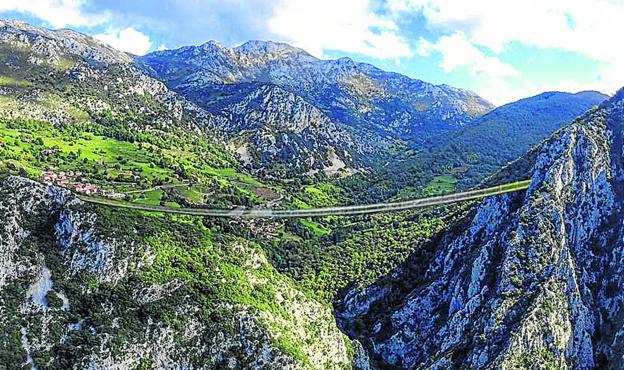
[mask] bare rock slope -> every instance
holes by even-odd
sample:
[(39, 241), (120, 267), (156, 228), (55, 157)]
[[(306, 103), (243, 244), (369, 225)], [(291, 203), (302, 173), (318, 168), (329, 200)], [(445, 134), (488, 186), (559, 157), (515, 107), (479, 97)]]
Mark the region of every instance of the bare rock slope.
[(624, 274), (622, 260), (624, 252), (622, 213), (624, 198), (624, 96), (622, 92), (557, 132), (532, 153), (530, 160), (534, 160), (531, 186), (527, 192), (488, 198), (454, 228), (411, 257), (402, 268), (367, 289), (353, 290), (344, 299), (339, 314), (342, 324), (351, 335), (361, 340), (380, 367), (437, 369), (460, 368), (489, 369), (561, 369), (622, 368), (624, 351), (622, 343)]
[(176, 369), (201, 369), (230, 368), (337, 369), (350, 367), (349, 342), (336, 325), (330, 308), (313, 300), (297, 289), (292, 281), (276, 272), (269, 264), (259, 248), (243, 240), (213, 233), (191, 219), (184, 221), (87, 206), (66, 190), (46, 186), (18, 177), (10, 177), (0, 182), (0, 289), (0, 365), (17, 368), (28, 364), (45, 369), (133, 369), (146, 367)]

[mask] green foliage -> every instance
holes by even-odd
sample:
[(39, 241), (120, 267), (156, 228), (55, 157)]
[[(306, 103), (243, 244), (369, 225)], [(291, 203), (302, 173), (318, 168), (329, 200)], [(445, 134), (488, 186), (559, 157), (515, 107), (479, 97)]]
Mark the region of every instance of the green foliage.
[[(60, 324), (50, 330), (56, 340), (49, 354), (34, 354), (38, 367), (66, 368), (103, 342), (98, 332), (110, 336), (115, 352), (144, 337), (152, 324), (148, 319), (179, 329), (189, 324), (189, 317), (180, 311), (185, 307), (203, 307), (195, 319), (216, 332), (234, 331), (222, 319), (236, 310), (246, 310), (263, 318), (262, 327), (268, 331), (278, 347), (304, 365), (309, 365), (300, 331), (315, 332), (314, 324), (302, 325), (276, 296), (303, 289), (302, 299), (317, 298), (330, 305), (340, 291), (354, 284), (369, 284), (390, 272), (448, 225), (447, 206), (412, 212), (356, 217), (277, 221), (273, 227), (278, 235), (252, 234), (245, 221), (163, 215), (98, 207), (98, 229), (106, 238), (123, 240), (125, 247), (114, 257), (127, 259), (130, 271), (116, 284), (102, 282), (92, 272), (68, 273), (69, 266), (61, 260), (52, 225), (43, 224), (22, 254), (43, 253), (56, 281), (47, 299)], [(127, 194), (132, 202), (156, 205), (230, 207), (236, 205), (252, 206), (265, 201), (259, 190), (281, 191), (288, 195), (282, 206), (307, 208), (386, 199), (441, 194), (476, 182), (501, 164), (486, 144), (471, 139), (417, 150), (399, 142), (388, 154), (392, 159), (387, 167), (377, 166), (372, 173), (331, 181), (319, 176), (278, 185), (260, 181), (243, 172), (232, 156), (221, 146), (214, 144), (189, 117), (172, 115), (170, 107), (149, 94), (127, 94), (132, 77), (122, 66), (110, 65), (100, 79), (78, 79), (71, 77), (76, 61), (64, 57), (57, 64), (16, 68), (0, 64), (0, 85), (11, 93), (0, 98), (0, 108), (15, 112), (26, 104), (49, 114), (50, 122), (0, 117), (0, 174), (21, 173), (37, 179), (45, 169), (82, 172), (81, 180)], [(11, 314), (0, 336), (0, 363), (23, 363), (25, 354), (22, 348), (16, 296), (23, 296), (24, 286), (6, 286), (3, 304)], [(170, 289), (162, 298), (142, 304), (128, 292), (149, 286)], [(0, 59), (19, 65), (28, 65), (28, 50), (0, 49)], [(63, 303), (57, 292), (64, 292), (72, 302), (71, 313), (59, 309)], [(100, 101), (106, 110), (89, 109), (86, 101)], [(136, 369), (146, 369), (155, 365), (148, 359), (141, 359)], [(76, 330), (67, 331), (66, 326), (79, 323)], [(37, 88), (36, 94), (25, 94), (30, 88)], [(420, 102), (420, 110), (429, 102)], [(265, 251), (271, 263), (264, 260)]]
[[(122, 241), (123, 248), (110, 248), (108, 258), (127, 261), (128, 270), (118, 282), (100, 281), (97, 273), (88, 270), (70, 271), (70, 264), (64, 262), (54, 232), (54, 215), (45, 220), (31, 220), (37, 229), (21, 253), (30, 260), (43, 255), (54, 279), (54, 289), (47, 297), (55, 321), (49, 332), (51, 349), (32, 355), (39, 368), (60, 369), (72, 367), (106, 340), (114, 357), (133, 343), (142, 341), (161, 324), (181, 329), (189, 325), (190, 315), (180, 311), (187, 307), (203, 307), (193, 318), (208, 328), (210, 339), (228, 328), (222, 315), (231, 318), (235, 310), (247, 311), (256, 318), (281, 350), (305, 364), (310, 364), (303, 348), (310, 345), (299, 336), (301, 329), (313, 334), (316, 323), (300, 323), (276, 296), (296, 294), (298, 302), (311, 299), (298, 291), (296, 283), (266, 262), (262, 249), (267, 240), (260, 236), (257, 243), (249, 242), (249, 229), (229, 224), (203, 220), (199, 218), (166, 216), (96, 206), (98, 231), (104, 239)], [(82, 172), (78, 181), (94, 183), (103, 188), (128, 193), (130, 201), (173, 206), (204, 205), (213, 207), (252, 206), (269, 198), (257, 194), (275, 188), (242, 172), (238, 164), (222, 146), (214, 144), (186, 114), (175, 116), (171, 107), (148, 93), (130, 94), (134, 77), (124, 65), (108, 65), (105, 72), (92, 70), (99, 78), (76, 78), (75, 63), (81, 63), (65, 57), (58, 63), (28, 64), (29, 51), (0, 47), (0, 57), (9, 63), (0, 64), (0, 75), (12, 75), (0, 81), (9, 96), (0, 96), (0, 108), (12, 111), (32, 109), (35, 117), (45, 117), (45, 121), (0, 117), (0, 176), (18, 172), (39, 180), (44, 170)], [(23, 297), (28, 285), (2, 288), (16, 302), (2, 303), (16, 320), (5, 323), (15, 330), (1, 330), (0, 363), (21, 364), (27, 356), (22, 349), (17, 297)], [(338, 190), (330, 184), (308, 185), (304, 198), (315, 205), (335, 201)], [(168, 290), (158, 300), (144, 302), (130, 293), (161, 286)], [(323, 225), (310, 222), (304, 229), (311, 227), (320, 235), (328, 232)], [(42, 332), (42, 324), (34, 319), (28, 329), (37, 334)], [(61, 291), (71, 301), (70, 310), (62, 309)], [(148, 358), (136, 364), (141, 369), (154, 366)], [(182, 351), (192, 349), (183, 345), (183, 338), (175, 338)], [(206, 366), (201, 359), (191, 367)]]
[[(139, 243), (145, 243), (154, 259), (152, 264), (140, 272), (139, 279), (148, 284), (166, 284), (172, 282), (182, 283), (180, 289), (171, 293), (170, 299), (179, 303), (191, 301), (204, 307), (202, 318), (209, 327), (219, 315), (228, 314), (223, 309), (224, 303), (245, 308), (262, 315), (264, 324), (274, 337), (276, 346), (304, 364), (310, 363), (301, 348), (305, 344), (295, 333), (294, 320), (277, 298), (278, 290), (284, 295), (284, 289), (296, 290), (294, 283), (282, 275), (263, 259), (261, 247), (231, 233), (224, 233), (221, 227), (212, 224), (204, 225), (200, 218), (181, 216), (176, 217), (122, 210), (115, 210), (103, 207), (99, 211), (99, 227), (105, 234), (119, 237), (131, 235)], [(163, 311), (163, 319), (171, 325), (185, 325), (174, 312)], [(311, 326), (304, 330), (314, 330)]]
[(322, 182), (312, 185), (304, 186), (299, 196), (301, 201), (312, 207), (322, 207), (338, 205), (339, 203), (339, 198), (342, 194), (342, 189), (328, 182)]
[[(259, 242), (268, 251), (268, 255), (279, 270), (291, 276), (303, 287), (321, 300), (331, 302), (339, 291), (353, 283), (368, 284), (397, 267), (411, 253), (419, 248), (422, 243), (444, 229), (446, 222), (444, 218), (445, 207), (405, 213), (382, 214), (344, 218), (315, 219), (313, 226), (303, 220), (286, 221), (284, 230), (278, 238), (268, 241)], [(315, 232), (320, 228), (331, 232)]]
[(46, 298), (48, 302), (49, 307), (56, 309), (60, 309), (63, 305), (63, 301), (58, 295), (55, 291), (51, 290), (47, 295)]
[[(180, 132), (143, 134), (123, 128), (117, 130), (97, 124), (85, 123), (62, 128), (38, 121), (0, 118), (0, 171), (18, 173), (20, 168), (31, 177), (38, 178), (44, 169), (51, 168), (57, 171), (78, 171), (82, 173), (82, 179), (119, 192), (127, 192), (135, 202), (158, 205), (165, 196), (171, 201), (181, 204), (210, 203), (215, 206), (227, 206), (231, 204), (251, 205), (259, 201), (255, 191), (266, 186), (248, 175), (238, 172), (232, 159), (226, 154), (200, 137)], [(170, 187), (165, 191), (154, 187), (162, 185), (181, 185), (177, 187)], [(211, 193), (219, 195), (213, 196), (204, 196)]]
[(511, 370), (523, 370), (527, 369), (538, 370), (556, 370), (561, 368), (556, 356), (552, 352), (545, 348), (541, 348), (541, 349), (514, 355), (504, 368)]
[(457, 181), (453, 176), (447, 175), (443, 175), (434, 177), (424, 190), (427, 195), (440, 195), (444, 194), (451, 193), (455, 190), (455, 186)]
[(5, 87), (21, 87), (19, 88), (29, 87), (33, 85), (31, 82), (21, 79), (16, 79), (12, 77), (8, 76), (0, 76), (0, 86)]
[(331, 230), (329, 230), (323, 227), (320, 223), (314, 221), (302, 219), (300, 221), (303, 225), (307, 227), (313, 231), (315, 236), (321, 236), (319, 237), (325, 236), (331, 234)]
[(287, 354), (296, 360), (300, 363), (305, 366), (311, 366), (309, 360), (305, 354), (296, 344), (292, 342), (288, 336), (281, 335), (277, 338), (276, 345)]

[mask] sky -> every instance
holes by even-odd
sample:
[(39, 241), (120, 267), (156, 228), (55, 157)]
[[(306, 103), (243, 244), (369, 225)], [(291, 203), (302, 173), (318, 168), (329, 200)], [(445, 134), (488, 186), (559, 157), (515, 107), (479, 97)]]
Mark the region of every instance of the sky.
[(140, 55), (159, 49), (171, 49), (215, 40), (226, 46), (234, 46), (249, 40), (268, 40), (285, 42), (304, 49), (316, 57), (327, 59), (346, 57), (437, 84), (446, 84), (472, 90), (498, 106), (545, 91), (568, 91), (595, 90), (611, 94), (624, 85), (624, 52), (620, 36), (624, 34), (624, 0), (614, 0), (293, 0), (0, 0), (0, 17), (20, 20), (53, 29), (70, 28), (93, 36), (121, 50)]

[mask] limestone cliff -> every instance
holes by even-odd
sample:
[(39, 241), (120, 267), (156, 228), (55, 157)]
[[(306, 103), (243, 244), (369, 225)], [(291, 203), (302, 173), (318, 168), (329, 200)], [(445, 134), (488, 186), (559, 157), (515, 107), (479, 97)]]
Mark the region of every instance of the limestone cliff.
[(0, 182), (0, 353), (0, 367), (18, 368), (24, 365), (49, 369), (126, 369), (149, 368), (189, 369), (238, 368), (331, 369), (350, 368), (350, 343), (336, 326), (330, 307), (316, 301), (297, 289), (292, 281), (274, 270), (255, 244), (208, 229), (198, 218), (172, 218), (87, 206), (66, 190), (46, 186), (18, 177), (10, 177)]
[(622, 260), (624, 252), (622, 210), (624, 199), (624, 101), (621, 93), (557, 132), (535, 151), (531, 186), (526, 192), (498, 196), (485, 200), (455, 227), (411, 257), (400, 269), (367, 289), (350, 291), (344, 298), (339, 315), (346, 330), (364, 344), (380, 367), (445, 369), (450, 368), (498, 369), (535, 368), (569, 369), (616, 368), (624, 367), (622, 342), (624, 277)]

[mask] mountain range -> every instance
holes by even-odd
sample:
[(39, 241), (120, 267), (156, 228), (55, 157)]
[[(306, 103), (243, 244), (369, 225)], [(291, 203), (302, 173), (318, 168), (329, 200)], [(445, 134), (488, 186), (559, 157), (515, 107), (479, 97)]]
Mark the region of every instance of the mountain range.
[[(255, 167), (272, 166), (274, 162), (287, 163), (299, 173), (312, 169), (330, 174), (337, 168), (357, 169), (374, 164), (396, 140), (408, 140), (418, 142), (438, 133), (451, 131), (471, 122), (477, 117), (493, 108), (491, 104), (472, 92), (443, 85), (438, 86), (380, 70), (369, 64), (359, 63), (347, 58), (335, 60), (320, 60), (299, 49), (280, 43), (251, 41), (235, 48), (224, 47), (215, 42), (209, 42), (197, 47), (185, 47), (175, 50), (158, 51), (139, 58), (138, 62), (148, 74), (166, 83), (168, 87), (216, 115), (229, 117), (229, 125), (221, 130), (237, 152), (249, 162), (257, 162)], [(313, 131), (316, 141), (312, 146), (304, 145), (312, 142), (308, 133)]]
[[(398, 160), (387, 155), (389, 149), (398, 146), (421, 148), (444, 145), (432, 154), (435, 159), (419, 158), (416, 164), (444, 161), (454, 167), (460, 167), (477, 156), (478, 173), (469, 178), (479, 178), (524, 153), (533, 145), (576, 116), (608, 97), (596, 92), (584, 92), (575, 95), (553, 92), (522, 100), (497, 109), (484, 99), (472, 92), (443, 85), (438, 86), (380, 70), (368, 64), (355, 62), (350, 59), (320, 60), (297, 48), (281, 43), (251, 41), (234, 48), (226, 48), (213, 41), (198, 46), (154, 52), (138, 59), (147, 73), (164, 82), (171, 88), (214, 114), (228, 117), (230, 124), (223, 129), (233, 149), (245, 163), (254, 167), (266, 167), (277, 161), (296, 166), (298, 174), (307, 170), (306, 164), (323, 164), (322, 170), (328, 175), (334, 175), (341, 168), (362, 169)], [(305, 103), (315, 108), (312, 115), (296, 105)], [(462, 148), (461, 159), (450, 149), (451, 145)], [(515, 145), (510, 145), (509, 139), (515, 137), (521, 141)], [(501, 133), (492, 140), (486, 134), (494, 132)], [(307, 132), (314, 132), (315, 139), (311, 140)], [(325, 151), (321, 159), (313, 157)], [(319, 172), (317, 168), (307, 173)]]
[[(188, 96), (197, 103), (217, 111), (225, 108), (220, 102), (223, 95), (230, 97), (228, 92), (249, 85), (252, 90), (259, 85), (275, 85), (302, 97), (322, 110), (334, 121), (355, 127), (370, 129), (380, 134), (404, 138), (420, 137), (462, 126), (493, 108), (492, 104), (472, 92), (443, 85), (435, 85), (394, 73), (385, 72), (369, 64), (359, 63), (347, 58), (335, 60), (321, 60), (313, 57), (304, 51), (286, 44), (260, 41), (250, 41), (235, 48), (224, 47), (215, 42), (209, 42), (197, 47), (186, 47), (176, 50), (156, 51), (138, 59), (147, 66), (146, 70), (166, 83), (169, 87)], [(223, 92), (223, 86), (234, 87)]]
[[(499, 107), (466, 90), (424, 82), (347, 59), (321, 60), (285, 43), (251, 41), (230, 49), (213, 42), (135, 57), (73, 30), (54, 31), (11, 20), (0, 20), (0, 368), (87, 369), (397, 369), (579, 369), (623, 367), (621, 278), (623, 177), (624, 91), (610, 97), (591, 90), (577, 93), (547, 92)], [(256, 207), (309, 208), (447, 193), (460, 189), (501, 184), (531, 178), (530, 189), (475, 201), (390, 214), (287, 220), (225, 219), (166, 214), (91, 204), (80, 199), (86, 189), (95, 189), (98, 196), (123, 198), (127, 205), (208, 208)]]

